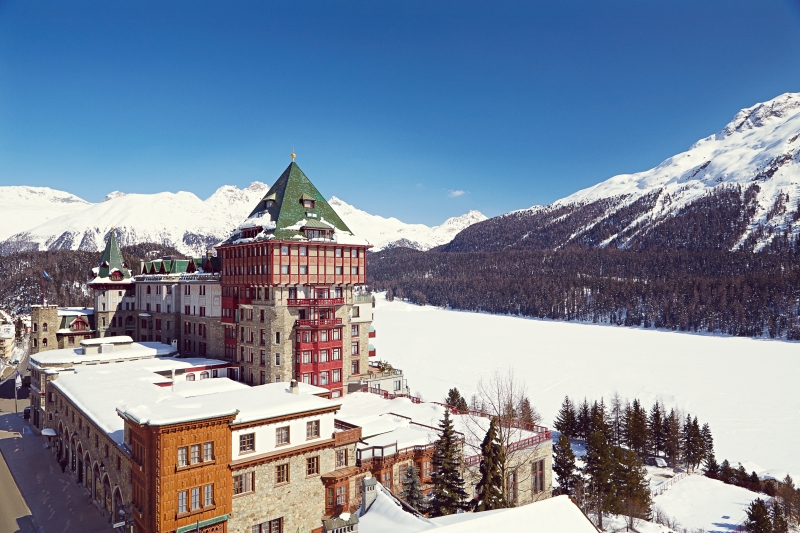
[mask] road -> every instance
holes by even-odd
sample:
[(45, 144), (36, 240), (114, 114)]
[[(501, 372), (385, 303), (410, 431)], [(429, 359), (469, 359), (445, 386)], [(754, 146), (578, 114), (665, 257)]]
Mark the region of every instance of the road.
[[(8, 533), (17, 532), (26, 533), (35, 531), (31, 513), (21, 494), (4, 458), (0, 454), (0, 533)], [(11, 436), (7, 432), (1, 431), (0, 432), (7, 435), (0, 435), (0, 440), (5, 436)]]

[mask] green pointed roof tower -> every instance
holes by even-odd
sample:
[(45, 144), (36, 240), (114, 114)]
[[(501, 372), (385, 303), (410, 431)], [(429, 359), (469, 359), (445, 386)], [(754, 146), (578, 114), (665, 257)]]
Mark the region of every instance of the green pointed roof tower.
[[(325, 199), (296, 163), (292, 161), (247, 218), (223, 244), (230, 244), (246, 238), (255, 239), (305, 240), (304, 228), (326, 230), (353, 237), (353, 233)], [(253, 228), (261, 228), (254, 232)]]
[(96, 276), (99, 278), (110, 278), (112, 273), (115, 271), (121, 272), (123, 276), (122, 279), (130, 279), (131, 275), (127, 265), (124, 260), (117, 241), (114, 228), (113, 227), (106, 242), (106, 246), (100, 260), (97, 270)]

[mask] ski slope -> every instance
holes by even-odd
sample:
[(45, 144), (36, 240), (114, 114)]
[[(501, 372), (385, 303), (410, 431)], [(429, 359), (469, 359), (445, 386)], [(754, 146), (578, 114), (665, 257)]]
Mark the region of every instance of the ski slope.
[(527, 382), (531, 402), (538, 408), (546, 425), (551, 425), (565, 394), (575, 398), (610, 398), (615, 391), (630, 399), (638, 397), (648, 409), (657, 399), (691, 413), (711, 425), (718, 462), (726, 458), (733, 463), (751, 461), (769, 469), (781, 469), (800, 477), (800, 455), (796, 449), (800, 434), (800, 343), (712, 336), (562, 322), (555, 322), (421, 307), (398, 301), (388, 302), (378, 294), (374, 316), (376, 356), (404, 370), (412, 392), (420, 392), (425, 400), (442, 400), (450, 387), (456, 386), (469, 399), (479, 379), (497, 370), (512, 369)]

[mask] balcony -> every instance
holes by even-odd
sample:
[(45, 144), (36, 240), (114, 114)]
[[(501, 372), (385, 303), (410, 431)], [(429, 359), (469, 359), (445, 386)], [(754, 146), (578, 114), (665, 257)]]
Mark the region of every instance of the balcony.
[(370, 326), (368, 334), (369, 339), (370, 338), (375, 338), (376, 336), (376, 331), (374, 327), (372, 326)]
[(373, 298), (372, 294), (355, 294), (353, 297), (353, 302), (356, 303), (372, 303), (373, 299)]
[(340, 446), (361, 441), (362, 433), (362, 428), (358, 426), (340, 420), (334, 419), (334, 446)]
[(291, 298), (287, 300), (287, 306), (294, 307), (318, 307), (344, 305), (344, 298)]
[(368, 349), (369, 353), (369, 357), (375, 357), (376, 355), (376, 351), (375, 347), (371, 344), (370, 343)]
[(331, 319), (303, 319), (295, 321), (295, 327), (322, 327), (342, 325), (342, 318), (333, 318)]

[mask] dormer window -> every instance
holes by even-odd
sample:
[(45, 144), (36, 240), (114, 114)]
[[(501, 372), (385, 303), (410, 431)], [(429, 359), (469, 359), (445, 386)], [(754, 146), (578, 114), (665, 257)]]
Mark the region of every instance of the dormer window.
[(115, 271), (110, 274), (110, 279), (113, 281), (121, 281), (123, 278), (123, 274), (119, 271)]
[(313, 209), (314, 207), (314, 201), (312, 200), (303, 200), (303, 207), (307, 209)]
[(264, 207), (267, 208), (271, 208), (274, 204), (274, 200), (270, 200), (265, 200)]

